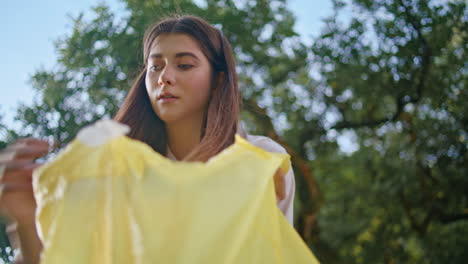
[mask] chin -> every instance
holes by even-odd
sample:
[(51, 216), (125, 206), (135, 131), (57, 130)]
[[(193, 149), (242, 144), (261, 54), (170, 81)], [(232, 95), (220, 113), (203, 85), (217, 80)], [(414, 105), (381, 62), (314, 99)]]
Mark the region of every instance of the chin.
[(169, 124), (167, 123), (172, 123), (176, 122), (181, 118), (176, 115), (172, 114), (158, 114), (159, 117), (164, 123)]
[(173, 122), (180, 118), (180, 114), (178, 114), (174, 111), (170, 111), (166, 110), (165, 111), (161, 111), (156, 107), (153, 106), (153, 110), (156, 115), (164, 122), (167, 123), (169, 122)]

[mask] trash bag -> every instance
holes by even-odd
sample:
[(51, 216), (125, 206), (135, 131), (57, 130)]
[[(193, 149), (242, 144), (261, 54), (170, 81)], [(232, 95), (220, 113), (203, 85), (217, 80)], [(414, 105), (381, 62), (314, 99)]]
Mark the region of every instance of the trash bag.
[(37, 229), (44, 246), (41, 256), (41, 263), (50, 264), (76, 263), (101, 264), (163, 263), (178, 264), (215, 264), (282, 263), (309, 264), (318, 263), (313, 254), (277, 207), (273, 178), (275, 171), (281, 167), (286, 172), (290, 163), (288, 154), (270, 153), (252, 145), (237, 134), (234, 144), (206, 162), (194, 162), (172, 161), (156, 152), (146, 144), (126, 137), (127, 127), (110, 120), (104, 120), (81, 130), (77, 137), (54, 159), (35, 171), (33, 177), (33, 185), (37, 206)]

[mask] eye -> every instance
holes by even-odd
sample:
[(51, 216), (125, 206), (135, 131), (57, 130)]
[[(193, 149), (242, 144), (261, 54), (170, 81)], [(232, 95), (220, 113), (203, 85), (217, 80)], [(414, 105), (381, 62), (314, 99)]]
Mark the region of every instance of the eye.
[(162, 68), (162, 66), (154, 65), (149, 68), (150, 70), (150, 71), (156, 72), (154, 71), (160, 71)]
[(189, 64), (179, 64), (178, 67), (183, 70), (187, 70), (193, 67), (193, 65)]

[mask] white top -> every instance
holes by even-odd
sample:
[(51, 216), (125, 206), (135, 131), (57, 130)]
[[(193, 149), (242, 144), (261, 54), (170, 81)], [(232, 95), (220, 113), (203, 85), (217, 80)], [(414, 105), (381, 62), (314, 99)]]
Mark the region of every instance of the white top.
[[(277, 203), (277, 205), (280, 210), (285, 216), (289, 223), (293, 226), (293, 212), (295, 189), (295, 180), (293, 171), (291, 166), (289, 170), (285, 176), (285, 184), (286, 194), (285, 198)], [(268, 137), (263, 136), (251, 135), (247, 135), (246, 140), (253, 145), (261, 148), (269, 152), (283, 153), (287, 153), (285, 149), (279, 144)], [(172, 160), (176, 160), (176, 158), (171, 151), (169, 147), (167, 147), (167, 158)]]

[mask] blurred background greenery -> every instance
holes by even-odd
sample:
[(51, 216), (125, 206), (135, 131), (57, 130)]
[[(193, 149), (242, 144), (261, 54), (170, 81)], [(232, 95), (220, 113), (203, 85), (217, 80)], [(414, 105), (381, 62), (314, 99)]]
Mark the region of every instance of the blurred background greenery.
[[(295, 229), (323, 263), (465, 263), (468, 258), (468, 179), (467, 167), (468, 95), (466, 89), (468, 78), (468, 13), (465, 0), (333, 0), (333, 14), (323, 21), (321, 32), (311, 43), (304, 42), (294, 30), (295, 16), (288, 7), (288, 0), (206, 0), (201, 4), (190, 0), (158, 1), (126, 0), (127, 16), (118, 18), (108, 6), (101, 4), (88, 11), (91, 16), (80, 15), (73, 17), (73, 31), (56, 42), (57, 66), (52, 69), (39, 69), (32, 75), (31, 84), (35, 92), (33, 103), (19, 106), (15, 119), (22, 125), (14, 129), (0, 119), (0, 148), (20, 137), (31, 136), (55, 138), (63, 145), (67, 144), (81, 127), (102, 117), (114, 116), (142, 63), (141, 42), (145, 28), (159, 18), (175, 12), (198, 15), (220, 28), (231, 42), (236, 55), (244, 106), (242, 120), (249, 133), (266, 135), (281, 143), (291, 154), (296, 176)], [(3, 232), (0, 236), (1, 257), (7, 263), (12, 255), (6, 236)], [(345, 152), (338, 146), (337, 139), (341, 134), (351, 138), (353, 143)], [(343, 9), (351, 7), (356, 15), (343, 22)]]

